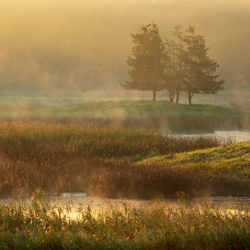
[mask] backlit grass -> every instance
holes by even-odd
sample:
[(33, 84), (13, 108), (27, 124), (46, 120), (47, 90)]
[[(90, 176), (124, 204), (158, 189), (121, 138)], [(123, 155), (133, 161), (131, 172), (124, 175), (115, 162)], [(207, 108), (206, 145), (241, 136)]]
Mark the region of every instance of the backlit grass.
[(211, 203), (204, 203), (200, 206), (186, 205), (181, 204), (177, 207), (156, 204), (148, 209), (139, 209), (127, 207), (124, 203), (124, 210), (118, 210), (111, 209), (94, 212), (89, 208), (80, 211), (77, 219), (72, 219), (66, 215), (70, 211), (70, 207), (64, 212), (60, 208), (47, 205), (38, 197), (33, 200), (31, 205), (21, 203), (16, 205), (12, 204), (0, 204), (0, 248), (3, 249), (248, 249), (250, 246), (250, 241), (249, 237), (250, 231), (250, 209), (249, 204), (244, 204), (240, 202), (235, 204), (231, 204), (229, 209), (226, 205), (218, 207)]
[(68, 126), (55, 124), (45, 124), (39, 125), (33, 124), (15, 123), (0, 123), (0, 151), (12, 158), (24, 158), (26, 157), (30, 159), (41, 158), (44, 160), (51, 158), (72, 158), (76, 157), (85, 158), (91, 158), (102, 157), (107, 158), (137, 157), (149, 157), (157, 155), (187, 151), (215, 146), (219, 145), (219, 140), (214, 137), (204, 137), (184, 138), (171, 136), (167, 137), (160, 133), (156, 133), (152, 130), (148, 131), (144, 131), (128, 129), (121, 129), (116, 127), (106, 128), (108, 127), (86, 125), (82, 126), (72, 125)]
[[(30, 195), (34, 189), (39, 188), (48, 193), (54, 192), (61, 193), (69, 190), (83, 192), (88, 192), (92, 195), (97, 195), (105, 197), (119, 198), (123, 197), (132, 198), (148, 198), (160, 196), (167, 197), (177, 197), (179, 193), (184, 192), (191, 196), (222, 195), (250, 195), (250, 182), (248, 174), (248, 155), (244, 154), (245, 165), (239, 165), (238, 162), (243, 151), (236, 155), (236, 160), (232, 158), (229, 167), (224, 158), (230, 157), (234, 149), (239, 150), (237, 145), (231, 146), (219, 147), (220, 141), (215, 137), (188, 137), (166, 136), (152, 131), (143, 131), (113, 127), (109, 128), (105, 127), (85, 125), (83, 126), (71, 125), (8, 123), (1, 123), (0, 128), (0, 147), (1, 153), (0, 176), (0, 195), (9, 196), (19, 193)], [(211, 159), (207, 155), (215, 155), (219, 157)], [(197, 163), (196, 159), (208, 159)], [(204, 151), (194, 151), (199, 149)], [(208, 150), (212, 147), (218, 147)]]
[[(242, 143), (221, 146), (218, 138), (201, 136), (189, 138), (163, 135), (154, 131), (87, 125), (73, 125), (22, 123), (6, 122), (0, 124), (0, 196), (11, 197), (18, 195), (32, 197), (31, 205), (24, 202), (7, 204), (0, 204), (0, 249), (168, 249), (248, 249), (250, 245), (250, 206), (238, 200), (229, 207), (225, 205), (218, 207), (208, 201), (199, 206), (192, 204), (188, 197), (217, 196), (250, 196), (250, 180), (249, 176), (250, 156), (250, 143)], [(113, 198), (151, 198), (160, 197), (171, 198), (182, 197), (179, 206), (166, 205), (162, 202), (157, 203), (146, 209), (132, 208), (124, 204), (124, 209), (113, 209), (94, 211), (89, 208), (80, 210), (76, 220), (70, 217), (73, 208), (68, 204), (65, 211), (60, 207), (48, 205), (41, 198), (41, 193), (48, 195), (53, 192), (61, 193), (70, 190), (74, 192), (87, 192), (91, 195)]]
[(192, 152), (179, 153), (169, 156), (161, 156), (148, 159), (142, 162), (149, 165), (156, 164), (163, 165), (167, 167), (176, 166), (183, 166), (186, 168), (191, 168), (200, 172), (202, 171), (217, 174), (222, 174), (229, 175), (244, 179), (250, 179), (250, 142), (246, 142), (242, 143), (238, 143), (230, 145), (225, 145), (214, 148), (197, 150)]

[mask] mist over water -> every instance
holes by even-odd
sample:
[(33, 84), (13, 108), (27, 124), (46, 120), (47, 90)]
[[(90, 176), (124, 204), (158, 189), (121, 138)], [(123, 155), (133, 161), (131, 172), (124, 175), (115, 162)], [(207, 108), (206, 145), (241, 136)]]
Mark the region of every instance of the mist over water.
[(2, 94), (25, 93), (43, 93), (58, 94), (68, 92), (72, 93), (90, 91), (122, 91), (118, 83), (128, 80), (128, 67), (126, 63), (127, 56), (131, 56), (132, 42), (130, 33), (136, 33), (140, 27), (153, 21), (158, 25), (161, 36), (169, 39), (173, 38), (171, 32), (175, 25), (180, 25), (187, 29), (189, 25), (196, 27), (196, 32), (205, 37), (206, 45), (210, 47), (209, 56), (220, 64), (218, 71), (220, 78), (226, 80), (225, 89), (240, 89), (248, 90), (250, 75), (248, 67), (250, 46), (249, 42), (250, 38), (249, 28), (250, 20), (250, 2), (245, 0), (219, 1), (193, 0), (189, 1), (183, 0), (172, 1), (160, 0), (144, 0), (124, 1), (104, 0), (86, 1), (82, 0), (68, 1), (51, 0), (39, 1), (27, 0), (19, 1), (15, 0), (1, 1), (0, 3), (1, 12), (0, 23), (0, 90)]

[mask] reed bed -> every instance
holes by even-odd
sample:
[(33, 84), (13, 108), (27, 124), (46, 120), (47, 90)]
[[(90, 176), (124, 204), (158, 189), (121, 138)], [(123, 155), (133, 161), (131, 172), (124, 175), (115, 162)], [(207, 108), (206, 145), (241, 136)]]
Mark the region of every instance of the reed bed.
[(93, 158), (100, 157), (109, 158), (136, 157), (134, 156), (148, 157), (165, 154), (188, 151), (204, 148), (212, 147), (220, 145), (220, 141), (215, 137), (207, 137), (203, 136), (190, 138), (190, 137), (185, 138), (174, 136), (165, 136), (159, 132), (157, 134), (152, 130), (144, 131), (113, 127), (109, 128), (101, 126), (81, 125), (71, 125), (67, 126), (58, 124), (33, 124), (23, 123), (5, 122), (0, 124), (0, 151), (12, 159), (19, 159), (28, 158), (29, 160), (34, 159), (51, 160), (61, 158)]
[(66, 192), (70, 189), (75, 192), (87, 192), (93, 195), (112, 198), (148, 198), (160, 196), (167, 197), (176, 197), (179, 192), (184, 192), (192, 196), (249, 194), (250, 183), (248, 178), (228, 174), (198, 171), (194, 167), (186, 168), (180, 165), (164, 166), (156, 163), (148, 164), (138, 163), (135, 167), (135, 163), (146, 158), (159, 155), (166, 155), (171, 158), (176, 153), (217, 146), (221, 143), (217, 138), (204, 136), (187, 138), (168, 136), (167, 137), (153, 131), (143, 131), (111, 127), (111, 128), (87, 125), (81, 126), (76, 125), (36, 124), (0, 123), (0, 196), (9, 196), (20, 194), (29, 196), (37, 187), (49, 194)]
[(125, 160), (121, 161), (114, 160), (110, 161), (105, 161), (98, 159), (94, 160), (62, 160), (55, 165), (49, 162), (39, 163), (35, 161), (28, 162), (15, 162), (0, 168), (0, 195), (3, 197), (10, 197), (19, 194), (26, 196), (30, 196), (35, 189), (40, 188), (48, 195), (52, 193), (59, 194), (70, 190), (74, 192), (86, 192), (93, 196), (97, 196), (109, 198), (123, 198), (148, 199), (156, 197), (177, 198), (182, 191), (192, 197), (240, 195), (250, 195), (250, 183), (249, 179), (237, 177), (233, 175), (225, 174), (221, 173), (200, 172), (192, 168), (186, 168), (182, 166), (173, 166), (168, 168), (154, 164), (146, 166), (141, 164), (136, 166)]
[(195, 206), (186, 202), (183, 204), (180, 202), (178, 207), (157, 203), (148, 209), (138, 209), (130, 207), (124, 204), (124, 210), (117, 210), (111, 209), (93, 212), (90, 208), (84, 209), (79, 209), (79, 215), (75, 220), (66, 215), (71, 213), (71, 209), (70, 204), (65, 211), (56, 206), (52, 207), (42, 201), (37, 194), (31, 205), (21, 202), (18, 204), (0, 204), (0, 248), (3, 249), (250, 249), (250, 206), (239, 201), (230, 205), (230, 209), (226, 204), (219, 207), (212, 203), (206, 202), (199, 206)]
[[(168, 183), (173, 183), (171, 179), (175, 180), (177, 176), (184, 176), (182, 170), (176, 169), (167, 172), (164, 167), (158, 168), (154, 165), (147, 167), (133, 167), (132, 163), (152, 156), (187, 151), (216, 146), (220, 144), (219, 140), (214, 137), (205, 137), (185, 138), (169, 136), (167, 137), (153, 131), (143, 131), (113, 127), (109, 128), (99, 126), (81, 125), (36, 124), (5, 122), (0, 124), (0, 196), (7, 196), (21, 193), (29, 195), (35, 188), (41, 188), (48, 193), (55, 192), (59, 193), (69, 190), (69, 186), (74, 191), (86, 191), (108, 197), (148, 197), (152, 195), (176, 196), (178, 189), (173, 192), (174, 188), (169, 189)], [(160, 186), (157, 180), (161, 177), (163, 175)], [(193, 173), (184, 178), (188, 178), (197, 174)], [(194, 177), (185, 183), (189, 184)], [(181, 182), (176, 181), (175, 187)], [(149, 187), (153, 189), (149, 193)]]
[[(249, 116), (238, 115), (233, 116), (221, 114), (221, 116), (211, 114), (211, 115), (175, 115), (164, 115), (160, 114), (156, 115), (144, 115), (130, 116), (129, 114), (124, 116), (119, 116), (115, 114), (112, 116), (87, 116), (84, 114), (75, 114), (74, 112), (67, 114), (60, 115), (54, 114), (54, 115), (43, 113), (34, 114), (29, 111), (25, 111), (21, 108), (13, 111), (13, 109), (3, 108), (0, 118), (0, 123), (4, 122), (29, 123), (43, 124), (80, 125), (91, 124), (95, 126), (112, 127), (127, 128), (145, 130), (154, 130), (155, 132), (160, 131), (165, 134), (168, 133), (187, 134), (208, 133), (212, 133), (217, 130), (226, 131), (238, 130), (239, 131), (248, 131), (250, 128), (250, 120)], [(4, 114), (5, 111), (8, 114)]]

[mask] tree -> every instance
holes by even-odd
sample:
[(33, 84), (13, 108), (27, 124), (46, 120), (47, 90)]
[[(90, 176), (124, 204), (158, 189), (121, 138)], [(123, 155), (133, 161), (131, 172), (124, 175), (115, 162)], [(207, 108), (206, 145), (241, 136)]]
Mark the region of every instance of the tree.
[(176, 54), (175, 52), (176, 62), (176, 67), (175, 71), (176, 71), (175, 75), (176, 89), (176, 103), (180, 102), (179, 101), (179, 97), (180, 93), (183, 89), (185, 67), (183, 57), (183, 35), (182, 37), (183, 30), (181, 26), (175, 26), (173, 33), (176, 38), (177, 38), (177, 42), (175, 46), (176, 48), (175, 47)]
[(133, 39), (134, 47), (132, 48), (132, 52), (134, 57), (128, 57), (127, 63), (132, 69), (128, 72), (131, 79), (131, 81), (126, 81), (120, 84), (122, 88), (131, 90), (153, 91), (153, 101), (157, 100), (156, 99), (156, 92), (160, 91), (164, 88), (163, 84), (165, 75), (164, 74), (167, 59), (167, 55), (165, 50), (165, 46), (161, 38), (156, 24), (153, 22), (146, 26), (142, 26), (137, 34), (131, 34)]
[(175, 96), (176, 86), (176, 70), (175, 57), (175, 53), (176, 45), (174, 41), (168, 41), (166, 38), (166, 43), (168, 50), (168, 55), (169, 57), (166, 66), (165, 75), (165, 79), (164, 77), (165, 82), (164, 86), (167, 91), (168, 92), (164, 92), (169, 96), (169, 99), (172, 103), (173, 101)]
[(167, 89), (170, 101), (173, 102), (176, 94), (176, 103), (180, 102), (179, 101), (179, 97), (180, 93), (183, 89), (182, 90), (184, 71), (184, 63), (182, 53), (183, 55), (183, 50), (182, 27), (177, 25), (174, 29), (173, 33), (176, 39), (175, 40), (170, 42), (166, 39), (166, 44), (168, 49), (169, 61), (167, 65), (166, 76), (166, 89)]
[(186, 35), (182, 38), (185, 44), (185, 49), (182, 50), (184, 65), (185, 70), (182, 76), (183, 82), (183, 90), (187, 92), (189, 105), (191, 105), (191, 101), (194, 94), (215, 94), (219, 91), (223, 89), (224, 80), (217, 80), (220, 75), (214, 75), (219, 65), (216, 61), (210, 59), (208, 55), (207, 56), (208, 49), (205, 44), (205, 41), (203, 37), (195, 34), (195, 28), (190, 26), (188, 30)]

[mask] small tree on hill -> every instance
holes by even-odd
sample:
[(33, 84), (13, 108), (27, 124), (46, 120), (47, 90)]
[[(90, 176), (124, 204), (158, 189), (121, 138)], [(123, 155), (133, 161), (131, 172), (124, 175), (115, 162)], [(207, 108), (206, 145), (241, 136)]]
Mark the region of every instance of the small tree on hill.
[(176, 72), (175, 53), (176, 45), (174, 41), (168, 41), (166, 38), (166, 43), (168, 51), (169, 60), (168, 60), (166, 65), (165, 76), (164, 89), (165, 89), (168, 91), (166, 92), (169, 97), (169, 101), (173, 102), (175, 96), (176, 90)]
[(184, 46), (183, 37), (182, 32), (183, 34), (183, 28), (180, 26), (175, 26), (173, 33), (177, 40), (175, 47), (176, 47), (175, 51), (176, 63), (176, 70), (175, 79), (176, 85), (175, 83), (176, 89), (176, 103), (180, 102), (179, 101), (179, 96), (181, 91), (183, 91), (184, 78), (185, 72), (185, 67), (183, 55), (183, 50)]
[(156, 23), (151, 23), (146, 26), (142, 26), (137, 34), (131, 34), (133, 39), (134, 47), (132, 48), (132, 52), (134, 57), (128, 57), (127, 63), (132, 68), (129, 72), (130, 77), (132, 81), (126, 81), (120, 84), (122, 88), (131, 90), (153, 91), (153, 101), (157, 100), (156, 99), (156, 92), (161, 91), (164, 87), (165, 76), (164, 72), (166, 67), (167, 55), (165, 51), (165, 47), (159, 34), (159, 32)]
[(191, 101), (194, 94), (215, 94), (219, 91), (223, 89), (224, 80), (217, 80), (219, 76), (214, 74), (219, 66), (217, 62), (209, 58), (207, 54), (208, 49), (205, 45), (205, 41), (203, 37), (195, 34), (195, 28), (190, 26), (188, 30), (186, 35), (182, 38), (185, 44), (185, 47), (182, 51), (183, 58), (184, 64), (184, 74), (182, 74), (183, 86), (183, 90), (187, 92), (189, 105), (191, 105)]

